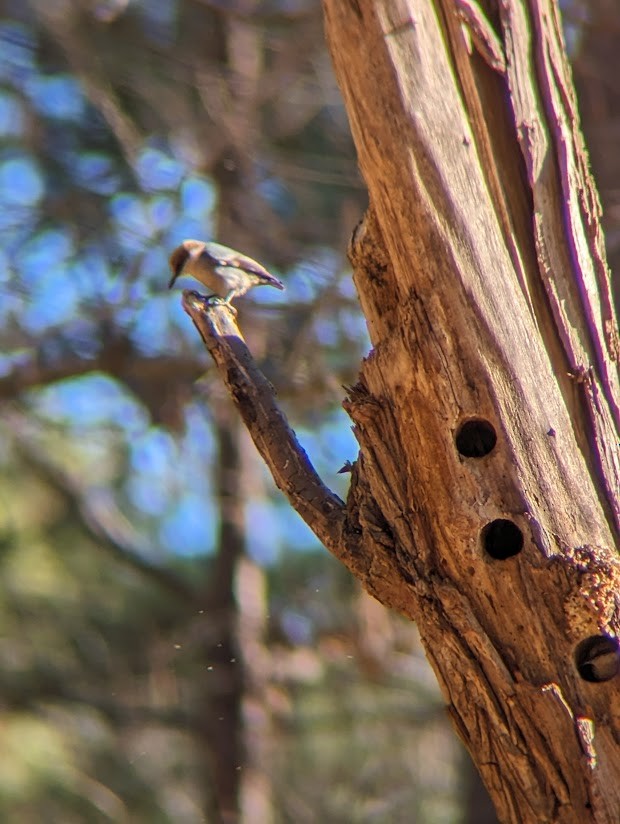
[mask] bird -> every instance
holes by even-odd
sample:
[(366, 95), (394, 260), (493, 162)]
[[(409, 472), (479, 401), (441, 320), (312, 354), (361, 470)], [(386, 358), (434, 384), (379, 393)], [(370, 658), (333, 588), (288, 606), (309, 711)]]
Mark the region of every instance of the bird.
[(209, 302), (228, 305), (234, 311), (231, 302), (234, 298), (244, 295), (251, 288), (261, 285), (269, 285), (281, 290), (285, 288), (282, 282), (255, 260), (233, 249), (218, 243), (190, 239), (183, 241), (172, 253), (169, 260), (172, 273), (169, 283), (170, 289), (180, 275), (188, 275), (193, 277), (213, 292), (209, 297)]

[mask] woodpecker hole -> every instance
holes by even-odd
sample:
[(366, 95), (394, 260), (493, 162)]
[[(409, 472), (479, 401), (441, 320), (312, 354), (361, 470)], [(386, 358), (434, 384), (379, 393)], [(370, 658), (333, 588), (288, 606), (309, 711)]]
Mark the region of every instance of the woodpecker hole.
[(511, 521), (504, 519), (497, 519), (486, 525), (483, 529), (481, 535), (483, 547), (490, 556), (497, 560), (505, 560), (518, 554), (522, 550), (524, 541), (521, 530)]
[(469, 458), (478, 458), (483, 457), (491, 452), (496, 445), (497, 439), (495, 430), (491, 423), (482, 419), (473, 419), (465, 422), (461, 425), (456, 435), (455, 441), (458, 452), (463, 456)]
[(582, 679), (592, 683), (600, 683), (613, 679), (620, 671), (620, 652), (618, 639), (605, 635), (598, 635), (588, 637), (578, 644), (575, 650), (575, 665)]

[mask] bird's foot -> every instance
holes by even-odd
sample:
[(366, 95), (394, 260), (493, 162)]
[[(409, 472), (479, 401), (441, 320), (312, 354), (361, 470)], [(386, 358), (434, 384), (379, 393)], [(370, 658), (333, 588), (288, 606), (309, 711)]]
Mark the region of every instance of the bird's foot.
[(219, 305), (226, 306), (236, 317), (237, 313), (237, 310), (228, 300), (217, 295), (210, 295), (205, 298), (205, 304), (210, 305)]

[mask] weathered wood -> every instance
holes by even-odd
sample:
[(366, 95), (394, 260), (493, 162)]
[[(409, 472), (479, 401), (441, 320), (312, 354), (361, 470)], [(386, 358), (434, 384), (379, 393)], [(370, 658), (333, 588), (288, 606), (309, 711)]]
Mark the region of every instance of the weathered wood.
[[(600, 635), (616, 638), (620, 628), (620, 567), (616, 550), (620, 512), (617, 340), (598, 219), (598, 202), (586, 165), (555, 7), (546, 2), (503, 0), (495, 33), (503, 46), (507, 69), (468, 48), (461, 3), (324, 0), (328, 39), (370, 196), (371, 209), (351, 241), (356, 283), (374, 347), (362, 370), (359, 390), (346, 406), (354, 419), (370, 491), (394, 535), (419, 591), (416, 619), (458, 728), (495, 800), (499, 816), (506, 821), (620, 821), (620, 707), (618, 678), (595, 684), (584, 681), (574, 664), (579, 641)], [(469, 417), (487, 420), (497, 432), (497, 446), (484, 458), (465, 458), (455, 448), (455, 433)], [(483, 527), (498, 518), (518, 526), (524, 541), (522, 551), (507, 560), (495, 560), (483, 549)]]
[(183, 307), (195, 324), (258, 450), (271, 472), (277, 486), (329, 551), (342, 561), (375, 597), (383, 603), (413, 618), (415, 601), (413, 589), (398, 559), (398, 549), (383, 517), (374, 503), (362, 471), (363, 458), (352, 466), (352, 479), (347, 506), (323, 484), (276, 402), (274, 389), (257, 367), (236, 324), (234, 312), (225, 306), (207, 304), (200, 294), (186, 289), (183, 294)]
[[(490, 19), (473, 0), (324, 0), (327, 34), (370, 196), (370, 209), (351, 240), (350, 257), (373, 348), (346, 403), (361, 447), (346, 506), (323, 486), (287, 425), (225, 308), (208, 308), (188, 292), (183, 304), (195, 322), (279, 487), (328, 547), (379, 600), (415, 619), (456, 728), (475, 759), (503, 822), (614, 822), (620, 820), (620, 693), (617, 638), (620, 631), (620, 494), (618, 336), (610, 299), (596, 193), (588, 175), (556, 10), (547, 0), (502, 0)], [(474, 435), (463, 443), (463, 425), (474, 421)]]

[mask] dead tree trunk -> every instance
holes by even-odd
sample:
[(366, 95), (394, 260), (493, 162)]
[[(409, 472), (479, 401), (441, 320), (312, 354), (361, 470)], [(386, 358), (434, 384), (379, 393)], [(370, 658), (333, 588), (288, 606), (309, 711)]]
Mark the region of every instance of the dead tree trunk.
[(617, 822), (620, 818), (620, 686), (617, 637), (620, 630), (620, 485), (618, 339), (599, 224), (598, 200), (588, 173), (556, 8), (546, 0), (500, 0), (487, 18), (474, 0), (324, 0), (328, 38), (370, 196), (370, 210), (353, 235), (350, 253), (373, 348), (346, 403), (361, 447), (346, 506), (321, 483), (274, 402), (272, 389), (256, 368), (227, 308), (205, 308), (195, 293), (185, 293), (184, 305), (200, 331), (275, 481), (331, 552), (338, 556), (379, 600), (416, 620), (457, 730), (473, 756), (503, 822)]

